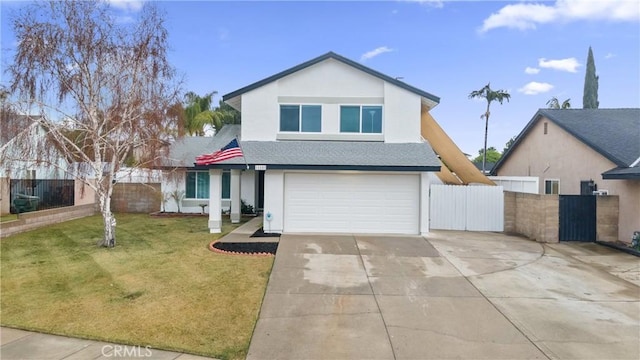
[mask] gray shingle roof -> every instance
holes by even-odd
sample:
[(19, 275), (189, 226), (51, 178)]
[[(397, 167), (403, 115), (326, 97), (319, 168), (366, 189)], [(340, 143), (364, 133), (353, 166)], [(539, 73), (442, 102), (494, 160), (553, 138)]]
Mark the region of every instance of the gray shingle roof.
[(439, 167), (439, 161), (427, 143), (415, 143), (393, 144), (378, 142), (351, 142), (329, 141), (283, 141), (261, 142), (252, 141), (241, 143), (249, 162), (256, 164), (330, 166), (398, 167)]
[(584, 143), (620, 167), (630, 167), (640, 156), (640, 109), (565, 109), (561, 110), (547, 109), (540, 109), (518, 136), (513, 145), (494, 167), (493, 172), (495, 173), (530, 130), (541, 116), (546, 117)]
[[(373, 170), (438, 171), (441, 164), (428, 143), (401, 143), (326, 141), (240, 141), (245, 158), (234, 158), (209, 166), (213, 168), (226, 168), (244, 166), (246, 162), (251, 165), (266, 165), (270, 168), (293, 169), (299, 168)], [(202, 154), (214, 152), (225, 145), (240, 133), (240, 125), (227, 125), (215, 137), (188, 137), (175, 142), (170, 149), (170, 154), (165, 166), (194, 167), (195, 157)]]
[(610, 179), (640, 179), (640, 166), (636, 166), (634, 167), (628, 167), (624, 168), (618, 167), (605, 172), (602, 175), (603, 179), (607, 180)]
[(351, 66), (371, 75), (379, 78), (434, 102), (439, 104), (440, 98), (423, 90), (419, 89), (390, 76), (386, 75), (333, 52), (327, 53), (298, 65), (283, 71), (264, 79), (227, 94), (223, 96), (223, 100), (227, 101), (249, 91), (260, 87), (296, 72), (323, 61), (331, 58)]
[(572, 109), (558, 110), (544, 109), (539, 112), (619, 166), (629, 167), (640, 156), (640, 109)]
[(218, 150), (229, 143), (234, 137), (240, 137), (240, 125), (225, 125), (214, 137), (184, 137), (171, 144), (169, 154), (163, 163), (164, 166), (171, 167), (193, 167), (196, 156), (213, 152)]

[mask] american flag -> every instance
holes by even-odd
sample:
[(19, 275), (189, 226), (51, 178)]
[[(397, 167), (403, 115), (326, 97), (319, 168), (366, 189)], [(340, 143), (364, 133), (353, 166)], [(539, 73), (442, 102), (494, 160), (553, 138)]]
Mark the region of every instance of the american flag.
[(196, 165), (208, 165), (225, 160), (237, 157), (242, 157), (243, 153), (238, 143), (237, 139), (233, 139), (232, 141), (222, 148), (214, 153), (201, 155), (196, 157)]

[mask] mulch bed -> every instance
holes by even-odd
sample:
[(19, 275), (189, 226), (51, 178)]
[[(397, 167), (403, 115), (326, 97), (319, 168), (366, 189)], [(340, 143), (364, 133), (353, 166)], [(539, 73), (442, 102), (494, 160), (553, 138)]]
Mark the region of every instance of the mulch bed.
[(278, 239), (281, 235), (282, 234), (276, 233), (265, 233), (263, 228), (260, 228), (249, 237), (278, 237)]
[(275, 255), (278, 246), (278, 242), (220, 242), (216, 241), (210, 244), (210, 250), (215, 252), (227, 254), (242, 255), (267, 256)]
[(168, 212), (164, 212), (158, 211), (160, 212), (153, 212), (149, 214), (150, 216), (155, 217), (208, 217), (208, 214), (194, 213), (186, 213)]
[(597, 244), (616, 249), (621, 251), (635, 256), (640, 257), (640, 251), (639, 251), (634, 248), (630, 247), (626, 244), (621, 242), (612, 242), (596, 241)]

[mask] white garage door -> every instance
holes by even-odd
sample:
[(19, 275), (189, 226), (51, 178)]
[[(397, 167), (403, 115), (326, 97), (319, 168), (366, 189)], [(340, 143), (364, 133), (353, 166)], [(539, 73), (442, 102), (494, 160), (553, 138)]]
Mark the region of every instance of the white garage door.
[(356, 233), (419, 234), (419, 175), (367, 174), (353, 174), (331, 173), (327, 174), (285, 173), (284, 232)]

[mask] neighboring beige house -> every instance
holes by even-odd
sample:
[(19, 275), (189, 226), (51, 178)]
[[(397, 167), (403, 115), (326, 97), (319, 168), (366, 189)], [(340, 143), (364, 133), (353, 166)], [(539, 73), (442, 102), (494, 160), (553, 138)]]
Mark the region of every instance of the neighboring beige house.
[(566, 109), (562, 110), (540, 109), (518, 136), (513, 145), (493, 168), (493, 174), (500, 176), (531, 176), (539, 178), (539, 193), (568, 195), (585, 194), (597, 190), (604, 194), (619, 196), (619, 213), (618, 236), (621, 241), (630, 242), (634, 231), (640, 231), (640, 109)]

